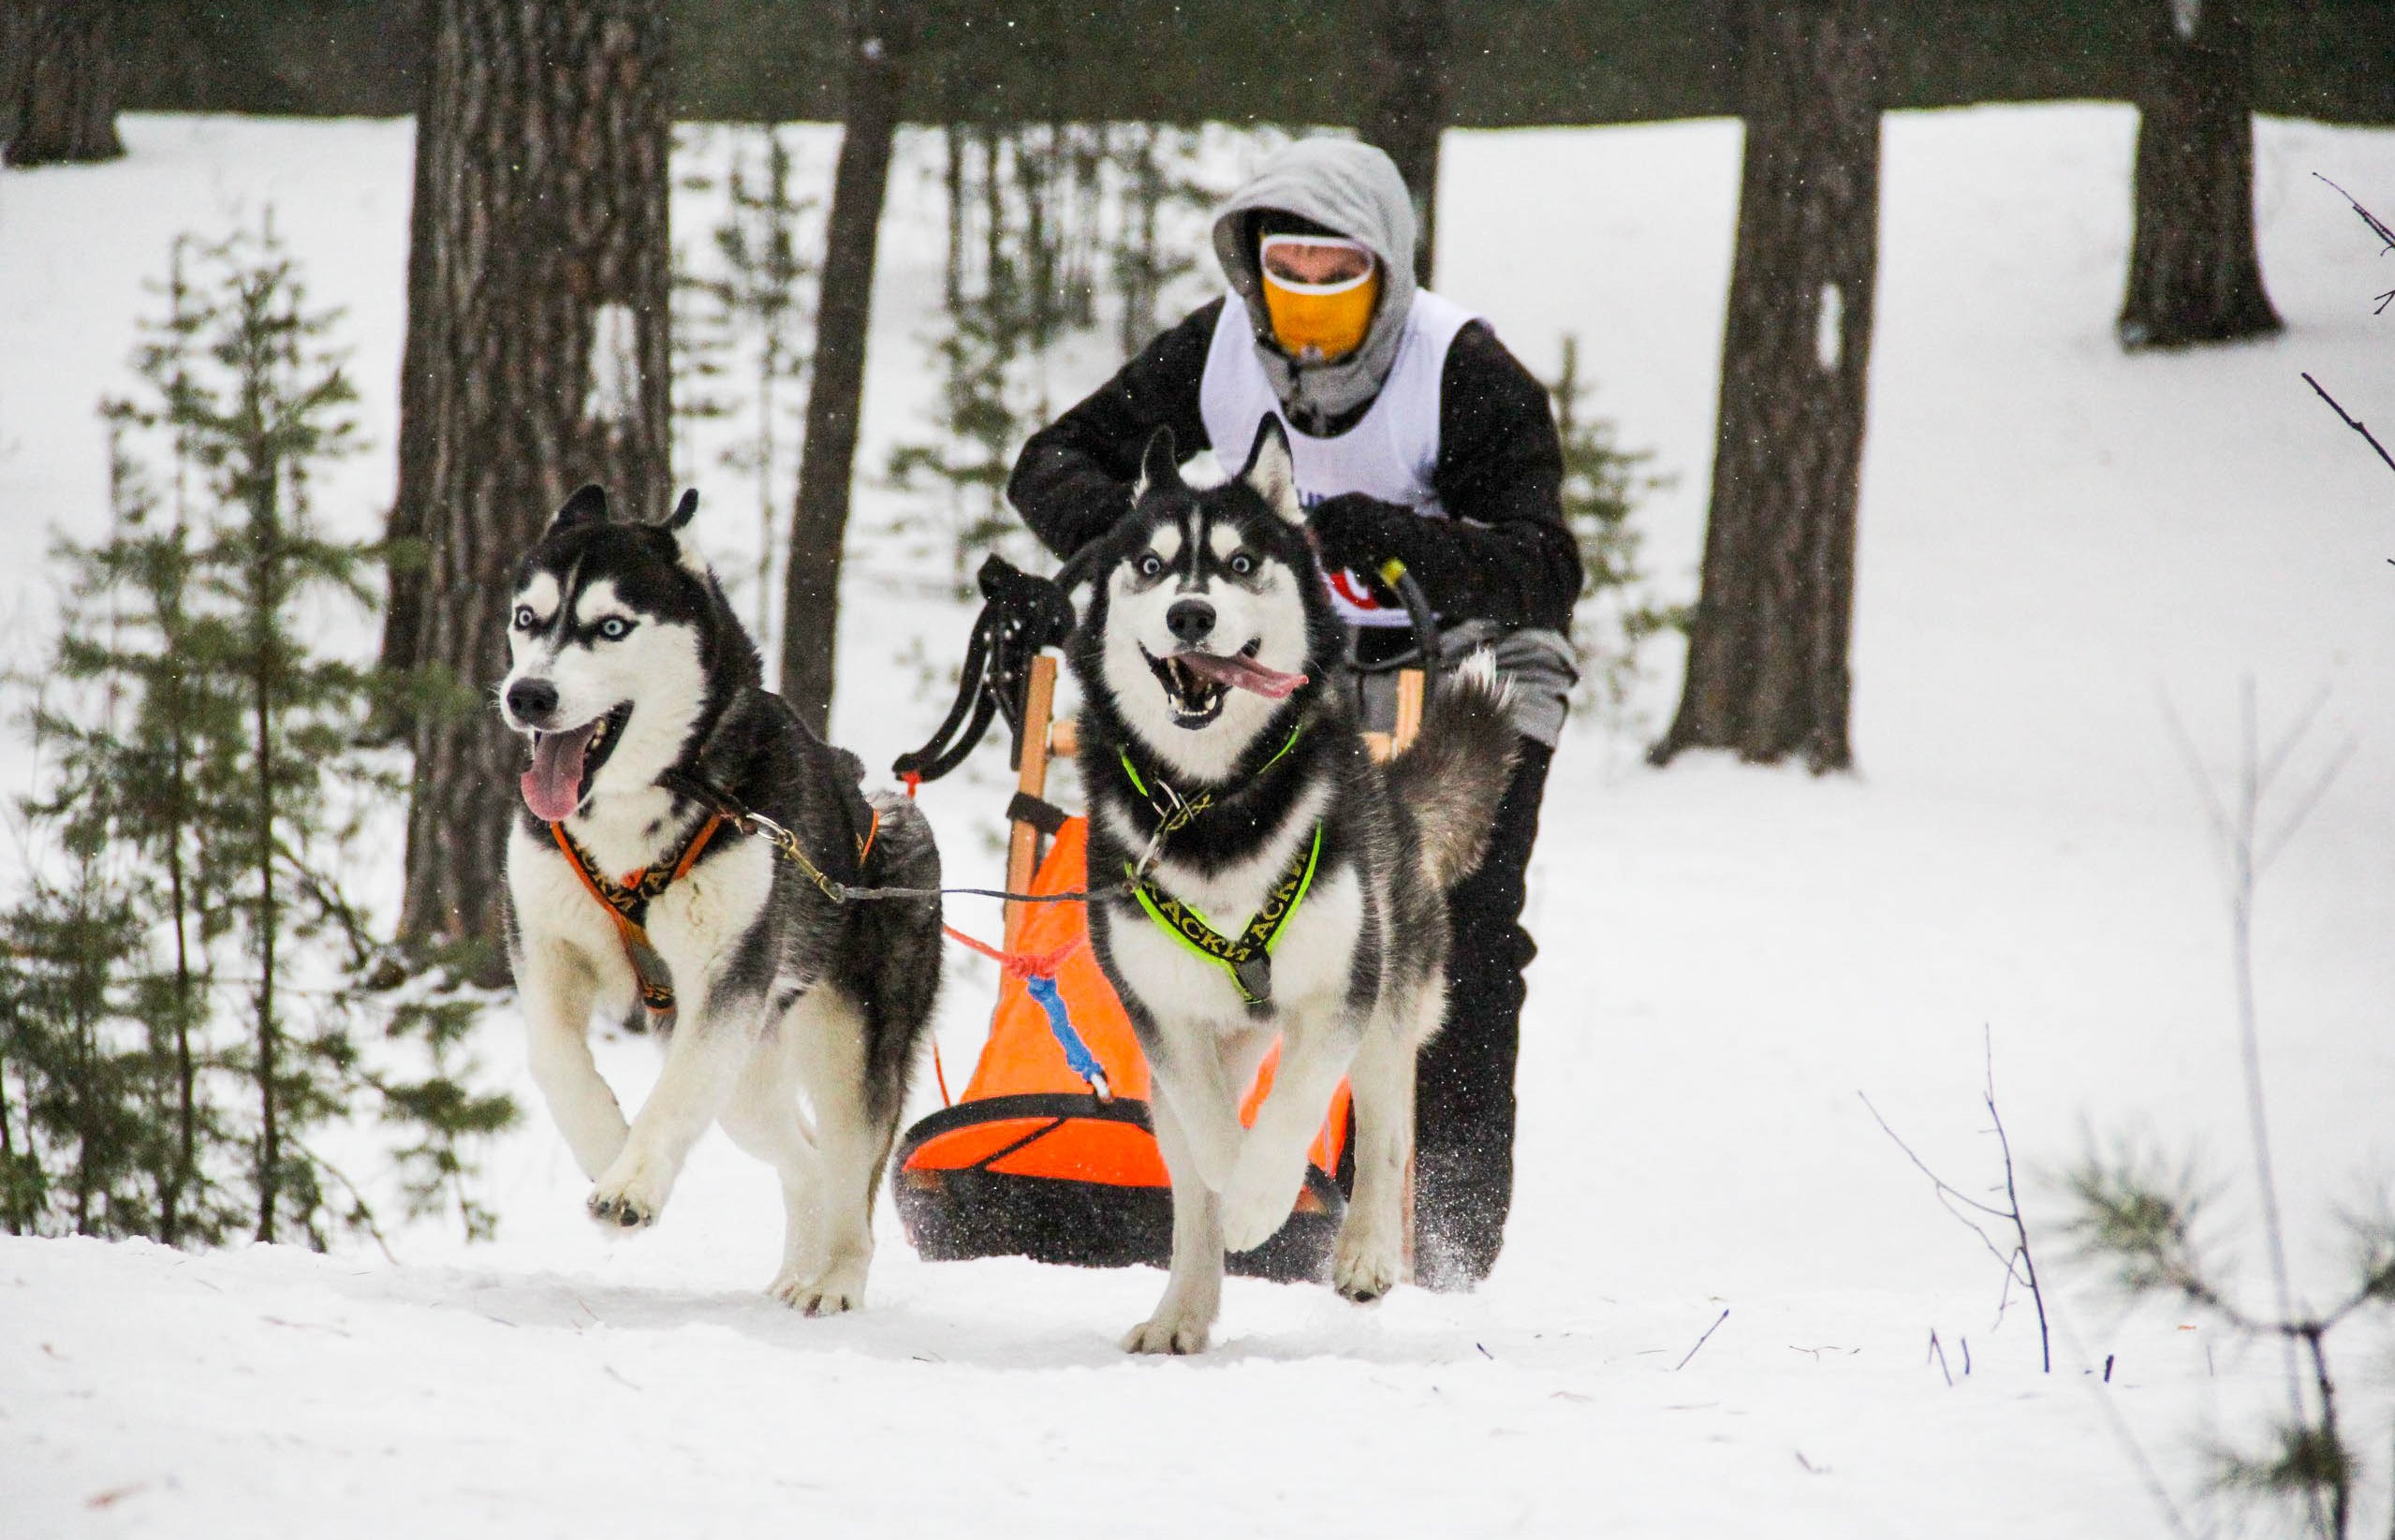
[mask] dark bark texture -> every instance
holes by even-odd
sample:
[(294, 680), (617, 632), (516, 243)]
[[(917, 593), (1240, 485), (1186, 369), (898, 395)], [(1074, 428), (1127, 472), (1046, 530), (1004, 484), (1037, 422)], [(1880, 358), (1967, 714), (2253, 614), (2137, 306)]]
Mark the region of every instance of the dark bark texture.
[(2254, 225), (2253, 44), (2250, 24), (2236, 0), (2202, 0), (2191, 16), (2169, 0), (2152, 0), (2154, 30), (2151, 71), (2139, 97), (2140, 117), (2135, 165), (2135, 227), (2126, 293), (2117, 328), (2121, 342), (2130, 349), (2178, 347), (2276, 333), (2283, 327), (2263, 286)]
[(1447, 0), (1383, 0), (1368, 9), (1372, 46), (1363, 74), (1367, 99), (1359, 135), (1391, 155), (1412, 196), (1418, 218), (1417, 281), (1431, 285), (1435, 253), (1435, 201), (1441, 134), (1449, 122), (1453, 94), (1451, 69), (1452, 32)]
[(457, 709), (419, 711), (413, 726), (416, 758), (402, 934), (418, 939), (500, 940), (504, 922), (501, 858), (524, 753), (488, 701), (507, 663), (506, 634), (513, 566), (571, 490), (586, 480), (607, 484), (628, 517), (654, 518), (668, 491), (669, 254), (667, 215), (669, 99), (668, 28), (661, 0), (585, 0), (533, 6), (514, 0), (433, 0), (433, 48), (419, 123), (394, 535), (421, 541), (426, 560), (419, 575), (396, 574), (383, 660), (455, 684)]
[(118, 98), (117, 72), (111, 46), (116, 0), (0, 0), (0, 91), (14, 101), (14, 128), (4, 154), (7, 166), (21, 168), (115, 159), (125, 154), (115, 125)]
[(1674, 724), (1653, 755), (1659, 764), (1685, 747), (1720, 747), (1758, 762), (1800, 755), (1817, 772), (1849, 766), (1849, 666), (1858, 494), (1874, 294), (1882, 63), (1871, 0), (1748, 0), (1744, 7), (1745, 147), (1738, 228), (1725, 335), (1716, 450), (1700, 595), (1692, 625), (1684, 691)]
[(920, 0), (858, 0), (849, 44), (845, 117), (828, 218), (810, 388), (786, 566), (779, 690), (812, 729), (826, 736), (835, 680), (839, 590), (858, 439), (878, 232), (908, 66), (918, 42), (921, 23)]

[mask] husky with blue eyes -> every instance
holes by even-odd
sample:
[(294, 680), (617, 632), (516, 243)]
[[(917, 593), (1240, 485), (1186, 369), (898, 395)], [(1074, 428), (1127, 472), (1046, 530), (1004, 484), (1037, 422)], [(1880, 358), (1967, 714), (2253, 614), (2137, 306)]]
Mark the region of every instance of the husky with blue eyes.
[[(1124, 1340), (1133, 1353), (1202, 1352), (1217, 1314), (1225, 1254), (1260, 1247), (1291, 1216), (1315, 1139), (1341, 1078), (1351, 1079), (1356, 1121), (1354, 1193), (1333, 1248), (1331, 1283), (1351, 1300), (1373, 1300), (1400, 1282), (1404, 1187), (1413, 1137), (1415, 1053), (1443, 1019), (1448, 927), (1446, 892), (1478, 864), (1516, 751), (1503, 691), (1484, 657), (1469, 664), (1432, 699), (1417, 740), (1388, 766), (1374, 761), (1332, 673), (1345, 636), (1311, 553), (1285, 431), (1268, 415), (1243, 471), (1221, 487), (1194, 491), (1181, 479), (1168, 429), (1150, 442), (1130, 514), (1081, 559), (1094, 593), (1071, 644), (1070, 663), (1084, 693), (1078, 762), (1090, 799), (1091, 935), (1097, 958), (1122, 1000), (1152, 1069), (1151, 1116), (1171, 1181), (1174, 1221), (1170, 1280), (1155, 1313)], [(1239, 1121), (1240, 1099), (1276, 1038), (1283, 1048), (1273, 1082), (1250, 1128)]]
[[(586, 486), (567, 502), (517, 570), (501, 712), (532, 749), (507, 857), (515, 965), (533, 1077), (592, 1188), (587, 1208), (607, 1227), (641, 1229), (659, 1218), (689, 1149), (712, 1122), (780, 1174), (786, 1203), (784, 1258), (770, 1293), (808, 1314), (843, 1313), (860, 1304), (872, 1249), (872, 1209), (939, 980), (940, 910), (937, 899), (839, 903), (771, 842), (779, 830), (830, 878), (848, 884), (936, 889), (940, 866), (928, 824), (905, 799), (863, 796), (859, 760), (821, 741), (762, 682), (759, 658), (693, 539), (694, 491), (659, 525), (614, 521), (602, 490)], [(666, 1054), (654, 1090), (629, 1122), (594, 1063), (587, 1038), (595, 1012), (618, 1020), (644, 1006)]]

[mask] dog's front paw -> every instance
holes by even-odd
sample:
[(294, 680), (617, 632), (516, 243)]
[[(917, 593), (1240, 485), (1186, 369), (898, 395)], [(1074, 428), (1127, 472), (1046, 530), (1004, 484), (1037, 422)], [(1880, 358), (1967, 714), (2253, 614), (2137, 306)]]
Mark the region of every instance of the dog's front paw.
[(1402, 1265), (1399, 1248), (1377, 1234), (1365, 1233), (1363, 1226), (1344, 1225), (1334, 1246), (1332, 1280), (1336, 1292), (1355, 1303), (1372, 1303), (1389, 1293), (1399, 1283)]
[(785, 1268), (768, 1287), (768, 1294), (808, 1317), (841, 1314), (860, 1308), (863, 1302), (866, 1269), (862, 1264), (837, 1263), (819, 1271)]
[(1247, 1252), (1262, 1245), (1280, 1230), (1291, 1215), (1304, 1177), (1302, 1165), (1292, 1174), (1267, 1169), (1264, 1163), (1243, 1156), (1235, 1168), (1219, 1202), (1224, 1249), (1234, 1254)]
[(1124, 1350), (1131, 1354), (1183, 1356), (1202, 1354), (1208, 1346), (1211, 1322), (1191, 1312), (1177, 1310), (1168, 1304), (1160, 1307), (1153, 1317), (1131, 1329), (1121, 1342)]
[(626, 1149), (599, 1179), (587, 1201), (588, 1211), (595, 1222), (608, 1228), (643, 1229), (656, 1222), (672, 1185), (673, 1173)]

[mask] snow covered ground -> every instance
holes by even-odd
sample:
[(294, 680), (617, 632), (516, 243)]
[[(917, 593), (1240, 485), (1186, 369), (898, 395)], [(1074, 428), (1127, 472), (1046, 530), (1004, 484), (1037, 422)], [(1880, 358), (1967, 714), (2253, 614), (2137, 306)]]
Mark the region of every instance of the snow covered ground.
[[(2257, 138), (2261, 256), (2285, 337), (2197, 357), (2124, 359), (2108, 335), (2124, 270), (2132, 113), (2062, 105), (1891, 116), (1855, 647), (1858, 775), (1827, 781), (1699, 758), (1648, 771), (1631, 737), (1576, 730), (1552, 776), (1529, 923), (1542, 944), (1523, 1036), (1520, 1194), (1502, 1266), (1477, 1296), (1398, 1295), (1361, 1312), (1320, 1290), (1233, 1281), (1212, 1357), (1131, 1362), (1112, 1343), (1153, 1301), (1159, 1275), (917, 1261), (888, 1213), (868, 1313), (802, 1321), (764, 1299), (780, 1222), (769, 1175), (711, 1137), (655, 1233), (622, 1241), (587, 1226), (571, 1162), (538, 1111), (492, 1155), (501, 1239), (471, 1250), (432, 1226), (332, 1255), (0, 1239), (0, 1534), (832, 1533), (2108, 1536), (2167, 1533), (2141, 1460), (2203, 1527), (2228, 1516), (2200, 1498), (2203, 1441), (2244, 1432), (2278, 1394), (2278, 1357), (2172, 1310), (2128, 1311), (2065, 1254), (2052, 1175), (2096, 1139), (2135, 1132), (2211, 1157), (2226, 1249), (2255, 1264), (2220, 868), (2164, 711), (2172, 702), (2215, 776), (2234, 766), (2240, 679), (2255, 679), (2267, 737), (2322, 687), (2330, 695), (2290, 778), (2353, 755), (2260, 892), (2255, 949), (2266, 1078), (2299, 1282), (2325, 1299), (2339, 1254), (2332, 1219), (2394, 1176), (2395, 962), (2395, 481), (2296, 377), (2309, 369), (2365, 420), (2395, 423), (2395, 317), (2369, 314), (2391, 270), (2317, 172), (2395, 206), (2395, 133), (2266, 121)], [(273, 210), (322, 299), (345, 304), (379, 451), (320, 490), (326, 511), (365, 529), (389, 494), (408, 181), (406, 125), (132, 118), (123, 164), (0, 181), (0, 661), (33, 663), (50, 608), (34, 557), (53, 526), (89, 530), (106, 512), (96, 397), (125, 386), (133, 315), (173, 235)], [(1739, 151), (1735, 123), (1449, 136), (1440, 281), (1545, 373), (1574, 331), (1606, 412), (1680, 480), (1652, 504), (1650, 555), (1678, 594), (1694, 592)], [(1869, 1120), (1859, 1089), (1958, 1184), (1998, 1177), (1978, 1099), (1984, 1030), (2053, 1296), (2057, 1366), (2040, 1375), (2035, 1323), (2019, 1302), (1997, 1327), (1998, 1269)], [(845, 620), (838, 735), (881, 764), (930, 726), (902, 653), (954, 653), (962, 611), (888, 588), (870, 550)], [(867, 417), (868, 448), (919, 435), (940, 230), (918, 140), (897, 178)], [(2340, 1357), (2358, 1444), (2388, 1447), (2387, 1342), (2358, 1332)], [(944, 785), (925, 795), (956, 866), (981, 859), (997, 799)], [(990, 976), (956, 963), (941, 1034), (952, 1075), (972, 1057)], [(610, 1041), (603, 1065), (633, 1097), (652, 1072), (647, 1044)], [(512, 1021), (492, 1016), (484, 1054), (520, 1083)], [(2360, 1530), (2385, 1528), (2388, 1470), (2373, 1455)], [(0, 737), (0, 783), (18, 790), (31, 769), (16, 727)], [(1668, 711), (1679, 660), (1658, 655), (1647, 708)]]

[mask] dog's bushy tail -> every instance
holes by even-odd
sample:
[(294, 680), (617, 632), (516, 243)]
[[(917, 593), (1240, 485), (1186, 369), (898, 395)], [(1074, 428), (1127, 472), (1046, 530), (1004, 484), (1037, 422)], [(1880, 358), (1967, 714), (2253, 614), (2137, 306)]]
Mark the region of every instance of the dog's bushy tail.
[(1509, 781), (1518, 754), (1519, 738), (1507, 710), (1509, 689), (1496, 677), (1493, 655), (1485, 651), (1474, 654), (1433, 697), (1415, 741), (1389, 765), (1390, 789), (1412, 813), (1418, 831), (1425, 872), (1441, 891), (1451, 889), (1480, 864), (1501, 799)]

